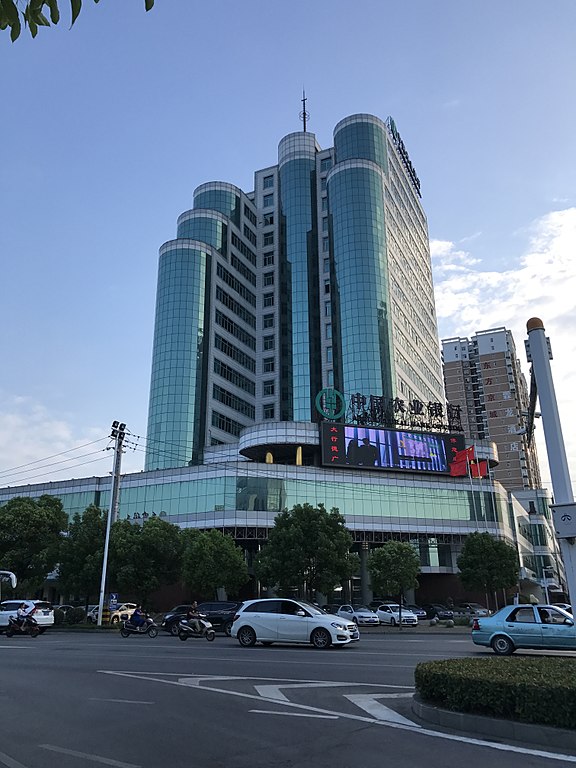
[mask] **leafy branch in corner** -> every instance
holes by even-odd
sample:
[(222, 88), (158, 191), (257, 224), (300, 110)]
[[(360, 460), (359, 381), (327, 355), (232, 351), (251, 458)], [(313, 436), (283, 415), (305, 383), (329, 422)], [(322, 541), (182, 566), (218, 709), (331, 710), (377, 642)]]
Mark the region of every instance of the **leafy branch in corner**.
[[(60, 20), (59, 0), (29, 0), (25, 3), (20, 0), (0, 0), (0, 31), (10, 29), (10, 37), (13, 42), (19, 37), (22, 29), (22, 20), (34, 39), (37, 35), (39, 26), (49, 26), (58, 24)], [(82, 8), (82, 0), (70, 0), (71, 12), (71, 26), (74, 24)], [(144, 0), (146, 12), (151, 10), (154, 4), (154, 0)], [(96, 4), (100, 0), (94, 0)]]

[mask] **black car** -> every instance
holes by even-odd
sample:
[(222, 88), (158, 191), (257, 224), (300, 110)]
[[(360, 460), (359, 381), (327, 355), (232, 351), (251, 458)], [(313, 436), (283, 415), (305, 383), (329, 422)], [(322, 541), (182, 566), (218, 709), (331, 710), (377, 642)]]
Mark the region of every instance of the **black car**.
[[(211, 622), (215, 630), (222, 631), (229, 637), (233, 621), (237, 608), (243, 603), (236, 601), (216, 601), (202, 603), (197, 606), (197, 611), (206, 616), (207, 620)], [(164, 616), (160, 627), (174, 636), (178, 634), (178, 624), (181, 619), (185, 617), (191, 606), (189, 603), (176, 606)]]
[(422, 607), (426, 612), (427, 618), (431, 619), (436, 618), (443, 620), (448, 620), (453, 619), (454, 615), (452, 610), (448, 609), (445, 605), (439, 604), (429, 604)]

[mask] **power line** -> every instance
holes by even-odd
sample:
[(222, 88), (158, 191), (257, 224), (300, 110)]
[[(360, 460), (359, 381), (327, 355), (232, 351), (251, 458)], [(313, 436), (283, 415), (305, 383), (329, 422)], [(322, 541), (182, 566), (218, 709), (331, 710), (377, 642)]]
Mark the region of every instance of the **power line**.
[[(38, 469), (44, 469), (80, 459), (100, 453), (107, 449), (100, 449), (100, 450), (91, 452), (59, 461), (30, 469), (23, 469), (8, 476), (8, 478), (13, 478), (17, 475), (27, 474)], [(55, 472), (62, 471), (68, 469), (65, 467), (60, 468), (62, 469), (52, 471)]]
[(104, 437), (75, 447), (49, 456), (20, 465), (6, 469), (0, 471), (0, 477), (4, 474), (9, 474), (24, 467), (43, 462), (53, 458), (73, 452), (105, 440), (109, 439), (108, 437)]
[[(50, 472), (32, 476), (19, 481), (20, 485), (28, 485), (29, 481), (40, 477), (44, 477), (55, 474), (59, 472), (63, 471), (64, 468), (60, 470), (54, 470)], [(100, 458), (67, 467), (66, 469), (74, 469), (78, 467), (84, 466), (98, 462), (107, 457), (102, 455)], [(66, 482), (69, 480), (62, 480), (62, 482)], [(4, 489), (9, 487), (11, 486), (5, 486)]]

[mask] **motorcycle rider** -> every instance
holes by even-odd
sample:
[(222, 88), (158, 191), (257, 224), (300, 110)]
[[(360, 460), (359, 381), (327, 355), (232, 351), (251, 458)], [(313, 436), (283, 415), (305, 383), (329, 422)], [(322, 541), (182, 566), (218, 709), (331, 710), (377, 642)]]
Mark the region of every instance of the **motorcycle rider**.
[(27, 607), (26, 603), (21, 603), (17, 610), (17, 616), (16, 614), (17, 623), (20, 628), (23, 628), (26, 619), (28, 615)]
[(187, 613), (186, 618), (188, 624), (193, 630), (199, 634), (201, 634), (203, 630), (203, 625), (200, 619), (200, 615), (197, 609), (197, 601), (193, 601)]
[(131, 617), (130, 618), (130, 622), (136, 629), (140, 629), (146, 622), (146, 618), (145, 614), (142, 609), (141, 605), (137, 605)]

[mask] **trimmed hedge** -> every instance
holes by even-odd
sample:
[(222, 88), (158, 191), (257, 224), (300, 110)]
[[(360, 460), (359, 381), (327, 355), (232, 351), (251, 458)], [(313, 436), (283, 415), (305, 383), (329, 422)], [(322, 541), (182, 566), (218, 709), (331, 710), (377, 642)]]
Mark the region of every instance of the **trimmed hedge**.
[(449, 710), (497, 717), (526, 722), (565, 728), (576, 729), (576, 659), (556, 657), (491, 657), (487, 658), (467, 658), (419, 663), (415, 670), (415, 686), (422, 700)]

